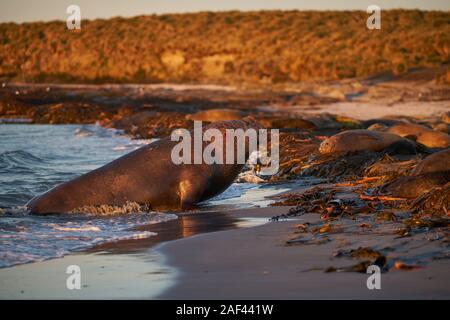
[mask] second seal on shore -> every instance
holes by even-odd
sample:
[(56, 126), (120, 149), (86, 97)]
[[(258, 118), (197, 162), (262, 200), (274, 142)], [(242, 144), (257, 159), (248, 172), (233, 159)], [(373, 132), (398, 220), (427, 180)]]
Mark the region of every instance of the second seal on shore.
[(433, 148), (446, 148), (450, 147), (450, 136), (444, 132), (436, 131), (421, 125), (412, 123), (401, 123), (388, 128), (385, 132), (396, 134), (403, 137), (408, 136), (416, 137), (416, 141), (428, 147)]
[(361, 129), (357, 129), (355, 130), (350, 130), (344, 131), (328, 138), (321, 143), (319, 149), (320, 153), (325, 154), (338, 152), (367, 151), (381, 151), (395, 143), (405, 139), (395, 134)]

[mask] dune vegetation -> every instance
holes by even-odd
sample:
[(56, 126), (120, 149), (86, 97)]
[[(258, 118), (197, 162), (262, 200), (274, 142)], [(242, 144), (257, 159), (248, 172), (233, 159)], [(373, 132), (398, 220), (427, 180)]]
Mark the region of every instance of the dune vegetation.
[(414, 67), (435, 67), (448, 64), (450, 57), (450, 12), (407, 10), (390, 10), (381, 12), (381, 30), (370, 30), (366, 28), (367, 13), (362, 11), (314, 11), (206, 12), (187, 14), (170, 14), (82, 21), (81, 30), (68, 30), (64, 21), (25, 23), (21, 24), (9, 23), (0, 24), (0, 78), (16, 81), (45, 82), (141, 82), (146, 83), (173, 82), (177, 83), (262, 84), (284, 83), (317, 80), (329, 80), (367, 76), (387, 72), (401, 74)]

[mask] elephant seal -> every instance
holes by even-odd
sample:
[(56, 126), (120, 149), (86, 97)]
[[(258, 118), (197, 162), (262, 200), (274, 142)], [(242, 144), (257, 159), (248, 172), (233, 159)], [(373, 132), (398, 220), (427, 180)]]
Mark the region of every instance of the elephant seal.
[(444, 113), (441, 116), (441, 120), (445, 123), (450, 124), (450, 111), (448, 111)]
[[(134, 202), (147, 205), (153, 210), (184, 209), (193, 207), (197, 203), (208, 199), (224, 191), (236, 178), (245, 164), (204, 164), (174, 164), (171, 157), (173, 147), (180, 143), (168, 137), (144, 146), (117, 159), (101, 167), (55, 187), (47, 192), (32, 199), (26, 206), (32, 214), (43, 214), (75, 212), (79, 207), (108, 205), (113, 206), (122, 206), (129, 202)], [(258, 124), (251, 120), (240, 120), (236, 121), (224, 121), (211, 124), (202, 128), (204, 133), (207, 129), (219, 129), (224, 135), (226, 129), (259, 129)], [(244, 158), (248, 160), (248, 149)], [(203, 142), (203, 149), (208, 143)]]
[(450, 182), (450, 171), (439, 172), (425, 173), (420, 175), (414, 176), (406, 176), (400, 177), (380, 187), (379, 192), (381, 194), (385, 194), (390, 195), (395, 197), (408, 198), (416, 198), (425, 193), (428, 192), (436, 187), (442, 186), (449, 182)]
[(366, 130), (373, 131), (386, 131), (389, 127), (386, 125), (382, 123), (375, 123), (366, 128), (368, 129)]
[(352, 130), (344, 131), (328, 138), (321, 143), (318, 151), (323, 154), (357, 151), (382, 151), (394, 143), (403, 140), (403, 138), (394, 134), (363, 129)]
[(408, 136), (412, 136), (416, 137), (417, 142), (431, 148), (445, 148), (450, 147), (450, 135), (442, 132), (435, 131), (422, 125), (410, 123), (401, 123), (388, 128), (385, 132), (392, 133), (403, 137)]
[(376, 119), (371, 119), (363, 121), (362, 124), (365, 127), (369, 127), (375, 124), (378, 124), (386, 127), (386, 128), (397, 124), (404, 123), (404, 120), (399, 119), (381, 118), (374, 118)]
[(421, 213), (421, 212), (434, 215), (446, 215), (450, 210), (450, 182), (442, 186), (437, 187), (428, 192), (421, 195), (416, 199), (412, 202), (411, 208), (413, 213)]
[(435, 153), (430, 155), (423, 160), (418, 163), (416, 167), (412, 170), (411, 175), (419, 175), (421, 174), (435, 172), (450, 171), (450, 148)]
[(450, 134), (450, 124), (442, 122), (440, 123), (436, 123), (432, 125), (433, 130), (441, 132), (448, 134)]
[(245, 117), (245, 113), (239, 110), (229, 109), (211, 109), (197, 112), (197, 113), (187, 115), (185, 119), (196, 121), (204, 121), (211, 122), (222, 121), (235, 120), (239, 120)]
[(418, 150), (421, 150), (420, 146), (414, 141), (407, 139), (402, 139), (393, 143), (389, 146), (383, 150), (383, 152), (389, 155), (416, 155), (418, 152)]

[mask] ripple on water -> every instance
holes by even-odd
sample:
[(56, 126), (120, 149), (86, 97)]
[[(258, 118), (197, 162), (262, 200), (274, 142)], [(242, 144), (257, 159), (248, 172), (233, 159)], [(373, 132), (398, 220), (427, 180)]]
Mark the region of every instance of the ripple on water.
[(173, 214), (159, 214), (129, 210), (125, 213), (106, 216), (79, 214), (52, 216), (33, 216), (28, 214), (24, 205), (33, 197), (62, 182), (96, 168), (147, 143), (145, 140), (133, 140), (112, 130), (93, 125), (13, 125), (0, 125), (0, 208), (0, 267), (4, 267), (62, 256), (73, 251), (87, 248), (105, 242), (150, 237), (155, 234), (151, 232), (131, 230), (136, 226), (161, 222), (178, 218)]

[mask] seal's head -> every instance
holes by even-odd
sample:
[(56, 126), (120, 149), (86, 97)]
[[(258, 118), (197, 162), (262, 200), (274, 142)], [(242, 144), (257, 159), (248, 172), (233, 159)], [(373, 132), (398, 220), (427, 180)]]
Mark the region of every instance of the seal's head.
[(372, 131), (376, 131), (385, 132), (388, 128), (389, 127), (384, 124), (380, 123), (376, 123), (372, 125), (367, 128), (367, 130)]
[(450, 124), (450, 111), (446, 111), (448, 112), (443, 113), (441, 117), (442, 121), (445, 123)]
[(265, 128), (253, 117), (251, 116), (247, 116), (242, 119), (242, 121), (246, 124), (246, 128), (252, 128), (256, 130), (257, 130)]
[(319, 152), (322, 154), (326, 154), (333, 153), (335, 149), (336, 143), (336, 137), (334, 136), (328, 138), (321, 143), (319, 147)]

